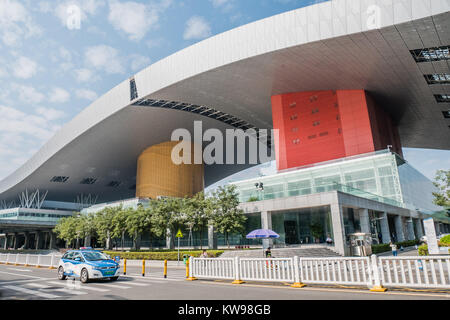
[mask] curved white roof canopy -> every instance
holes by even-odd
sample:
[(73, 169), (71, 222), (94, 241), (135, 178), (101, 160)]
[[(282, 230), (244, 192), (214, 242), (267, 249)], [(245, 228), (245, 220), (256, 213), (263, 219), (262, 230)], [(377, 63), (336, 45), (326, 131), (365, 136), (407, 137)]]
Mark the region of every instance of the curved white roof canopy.
[[(450, 45), (450, 0), (334, 0), (281, 14), (240, 27), (203, 41), (174, 54), (152, 65), (134, 76), (139, 98), (130, 102), (130, 81), (126, 80), (98, 99), (66, 125), (36, 154), (24, 165), (0, 183), (0, 200), (14, 200), (21, 191), (34, 189), (49, 190), (48, 199), (62, 201), (74, 201), (78, 193), (99, 195), (99, 202), (133, 197), (137, 157), (148, 146), (169, 140), (173, 130), (177, 128), (192, 129), (194, 120), (203, 120), (203, 127), (224, 130), (234, 126), (195, 113), (161, 108), (157, 100), (164, 100), (165, 106), (179, 106), (183, 103), (209, 107), (243, 120), (234, 127), (272, 128), (270, 96), (283, 93), (317, 90), (365, 89), (397, 120), (403, 147), (450, 149), (450, 122), (442, 116), (449, 104), (438, 103), (433, 95), (450, 93), (447, 86), (439, 84), (428, 85), (423, 74), (449, 73), (449, 60), (416, 63), (409, 50), (446, 46)], [(205, 178), (207, 185), (240, 170), (246, 166), (214, 166), (206, 167)], [(368, 30), (368, 8), (376, 4), (380, 11), (380, 29)], [(151, 99), (158, 107), (135, 106), (144, 100)], [(65, 183), (53, 183), (49, 181), (56, 176), (70, 177)], [(79, 184), (82, 179), (94, 177), (98, 180), (92, 185)], [(106, 187), (107, 183), (121, 181), (119, 188)]]

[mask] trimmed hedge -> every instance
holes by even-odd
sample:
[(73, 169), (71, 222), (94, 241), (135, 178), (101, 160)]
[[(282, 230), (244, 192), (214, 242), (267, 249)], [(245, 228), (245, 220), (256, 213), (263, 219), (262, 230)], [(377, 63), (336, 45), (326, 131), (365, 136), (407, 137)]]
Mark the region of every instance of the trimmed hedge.
[[(170, 251), (166, 251), (144, 252), (128, 252), (106, 251), (103, 252), (107, 254), (114, 258), (114, 257), (119, 256), (122, 261), (122, 259), (135, 260), (159, 260), (178, 261), (178, 252), (172, 250)], [(185, 254), (190, 256), (199, 257), (202, 253), (202, 251), (196, 250), (192, 251), (180, 250), (180, 258), (182, 259)], [(207, 250), (208, 257), (212, 257), (212, 258), (220, 256), (224, 251), (222, 250)]]
[(424, 245), (421, 245), (418, 249), (419, 256), (427, 256), (429, 255), (428, 251), (428, 247), (427, 244), (422, 244)]
[(443, 237), (439, 240), (440, 247), (441, 246), (443, 246), (450, 247), (450, 235), (448, 235)]
[[(379, 244), (377, 245), (372, 245), (372, 253), (375, 254), (386, 252), (392, 250), (389, 244)], [(399, 242), (394, 243), (397, 245), (398, 250), (403, 246), (404, 248), (420, 244), (420, 241), (418, 240), (411, 240), (407, 241)]]

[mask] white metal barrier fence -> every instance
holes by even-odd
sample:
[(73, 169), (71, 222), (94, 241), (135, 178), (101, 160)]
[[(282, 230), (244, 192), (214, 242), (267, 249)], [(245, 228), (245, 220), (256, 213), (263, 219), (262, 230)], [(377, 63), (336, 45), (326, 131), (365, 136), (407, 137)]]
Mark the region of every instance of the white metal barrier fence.
[(293, 281), (294, 278), (293, 261), (291, 258), (273, 258), (269, 260), (267, 259), (255, 259), (243, 258), (239, 260), (239, 271), (240, 279), (236, 280), (251, 281), (267, 281), (286, 282)]
[(56, 268), (62, 255), (58, 254), (44, 255), (21, 254), (0, 253), (0, 264), (7, 264), (28, 266), (43, 267)]
[(301, 282), (315, 284), (331, 284), (329, 283), (348, 285), (365, 285), (370, 286), (372, 283), (372, 275), (370, 261), (370, 257), (365, 257), (357, 258), (354, 257), (350, 258), (299, 258), (300, 278)]
[(406, 287), (450, 289), (450, 256), (418, 257), (378, 257), (373, 255), (369, 257), (308, 258), (273, 258), (261, 259), (237, 258), (220, 259), (190, 258), (190, 278), (225, 279), (234, 279), (234, 283), (240, 283), (244, 281), (293, 282), (295, 287), (300, 287), (306, 284), (325, 284), (366, 286), (374, 291), (384, 291), (386, 287)]
[(447, 256), (428, 256), (424, 257), (379, 257), (379, 271), (381, 274), (381, 281), (385, 286), (408, 287), (441, 288), (450, 288), (450, 258)]

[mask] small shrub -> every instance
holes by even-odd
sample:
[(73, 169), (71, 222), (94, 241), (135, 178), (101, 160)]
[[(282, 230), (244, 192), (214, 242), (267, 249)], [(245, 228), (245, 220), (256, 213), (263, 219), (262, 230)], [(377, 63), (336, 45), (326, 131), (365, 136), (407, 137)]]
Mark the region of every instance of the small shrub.
[(429, 255), (428, 251), (428, 247), (427, 244), (422, 244), (424, 245), (421, 245), (418, 249), (419, 256), (427, 256)]
[(440, 242), (440, 246), (443, 246), (450, 247), (450, 235), (449, 235), (442, 237), (439, 242)]

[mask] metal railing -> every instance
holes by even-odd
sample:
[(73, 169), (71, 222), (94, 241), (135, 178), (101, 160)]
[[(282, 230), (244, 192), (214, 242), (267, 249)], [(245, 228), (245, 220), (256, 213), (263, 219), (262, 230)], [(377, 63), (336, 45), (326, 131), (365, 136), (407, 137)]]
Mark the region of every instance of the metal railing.
[(239, 259), (239, 270), (240, 280), (247, 281), (266, 281), (285, 282), (292, 281), (294, 277), (293, 272), (293, 262), (292, 258), (278, 258), (266, 259), (244, 258)]
[(231, 258), (227, 259), (200, 258), (194, 258), (195, 262), (190, 264), (190, 272), (195, 275), (195, 277), (210, 279), (235, 279), (234, 259)]
[(379, 257), (373, 255), (369, 257), (305, 258), (294, 257), (290, 258), (273, 258), (259, 259), (239, 258), (217, 259), (190, 258), (190, 278), (225, 279), (233, 279), (235, 283), (241, 283), (245, 281), (284, 282), (292, 282), (294, 287), (300, 287), (306, 284), (345, 285), (365, 286), (374, 291), (386, 291), (385, 287), (424, 288), (450, 289), (450, 256), (418, 257)]
[(315, 284), (331, 284), (329, 283), (348, 285), (366, 285), (370, 286), (372, 283), (372, 277), (370, 261), (369, 257), (353, 258), (300, 258), (299, 260), (300, 276), (301, 282)]
[(0, 263), (5, 264), (20, 265), (27, 266), (44, 267), (55, 268), (58, 266), (59, 260), (62, 256), (61, 254), (42, 255), (24, 254), (20, 254), (0, 253)]
[(450, 288), (450, 280), (449, 276), (450, 272), (450, 258), (447, 256), (428, 256), (424, 257), (379, 257), (379, 270), (381, 274), (381, 281), (385, 286), (406, 287), (442, 288)]

